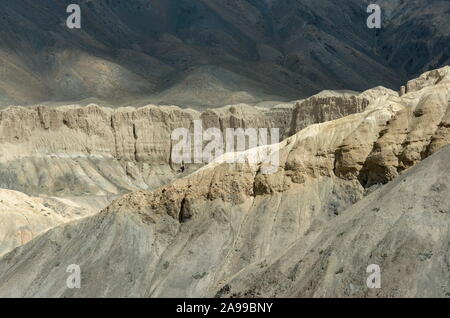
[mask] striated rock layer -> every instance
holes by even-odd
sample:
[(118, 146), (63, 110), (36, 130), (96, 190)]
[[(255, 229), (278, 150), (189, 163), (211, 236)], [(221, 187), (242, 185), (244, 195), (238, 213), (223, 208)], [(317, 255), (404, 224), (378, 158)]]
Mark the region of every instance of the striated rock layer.
[[(154, 188), (186, 175), (202, 165), (176, 165), (171, 162), (171, 152), (174, 144), (171, 140), (171, 132), (177, 128), (187, 128), (193, 131), (193, 120), (201, 120), (204, 129), (216, 127), (224, 131), (228, 128), (280, 128), (280, 137), (284, 139), (307, 124), (324, 121), (360, 111), (371, 97), (355, 97), (356, 93), (341, 95), (337, 92), (323, 92), (304, 101), (278, 105), (272, 108), (257, 108), (244, 104), (235, 105), (199, 112), (174, 106), (110, 109), (92, 104), (86, 107), (72, 106), (51, 107), (39, 106), (30, 108), (12, 107), (0, 111), (0, 188), (17, 190), (30, 195), (43, 197), (54, 196), (84, 207), (92, 213), (103, 208), (119, 195), (132, 191)], [(44, 230), (66, 222), (65, 218), (57, 218), (50, 222), (41, 222), (41, 218), (29, 218), (28, 240)], [(17, 238), (16, 227), (12, 226), (11, 231), (5, 229), (1, 233), (5, 252), (26, 242)], [(292, 117), (293, 112), (302, 114), (302, 118)], [(20, 220), (25, 216), (21, 214), (11, 218)]]
[(177, 128), (186, 128), (193, 132), (193, 120), (201, 120), (204, 129), (215, 127), (224, 131), (228, 128), (279, 128), (281, 141), (309, 124), (334, 119), (363, 110), (368, 103), (366, 99), (350, 96), (324, 98), (312, 97), (301, 103), (282, 105), (268, 109), (242, 104), (207, 110), (201, 113), (190, 109), (183, 109), (173, 106), (149, 106), (138, 108), (131, 107), (115, 109), (106, 108), (92, 104), (86, 107), (72, 106), (51, 107), (39, 106), (29, 108), (19, 107), (11, 107), (0, 111), (0, 188), (12, 189), (33, 195), (76, 196), (92, 195), (99, 196), (116, 195), (141, 189), (150, 189), (165, 184), (198, 168), (198, 166), (181, 167), (171, 163), (171, 152), (175, 142), (171, 140), (171, 132)]
[[(446, 297), (450, 292), (448, 283), (449, 197), (450, 148), (444, 146), (450, 142), (448, 123), (450, 92), (450, 67), (437, 70), (441, 79), (400, 96), (387, 94), (371, 100), (363, 112), (328, 122), (312, 125), (281, 142), (279, 146), (280, 167), (275, 174), (262, 175), (263, 163), (230, 164), (214, 162), (185, 177), (153, 191), (138, 191), (119, 198), (99, 214), (68, 225), (58, 227), (0, 258), (0, 296), (116, 297), (289, 296), (333, 296)], [(378, 264), (382, 270), (382, 290), (369, 290), (365, 284), (368, 264)], [(65, 284), (67, 276), (66, 269), (69, 264), (79, 264), (82, 271), (82, 289), (67, 289)], [(238, 154), (250, 159), (255, 150)], [(278, 149), (273, 146), (264, 147), (274, 152)]]

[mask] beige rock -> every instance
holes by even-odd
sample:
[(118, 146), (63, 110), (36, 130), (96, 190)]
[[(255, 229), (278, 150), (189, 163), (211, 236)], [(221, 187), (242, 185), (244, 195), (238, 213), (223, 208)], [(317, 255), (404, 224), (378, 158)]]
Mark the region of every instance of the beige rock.
[[(266, 146), (236, 154), (229, 154), (187, 176), (151, 191), (139, 191), (122, 196), (98, 214), (71, 224), (57, 227), (0, 258), (0, 297), (101, 297), (310, 296), (321, 297), (328, 296), (445, 297), (450, 292), (448, 284), (448, 206), (449, 147), (443, 148), (448, 135), (442, 124), (448, 121), (449, 86), (445, 77), (439, 82), (426, 82), (421, 89), (401, 96), (381, 93), (379, 97), (373, 96), (363, 111), (332, 121), (311, 125), (276, 145)], [(280, 166), (276, 174), (262, 175), (263, 162), (252, 162), (255, 152), (268, 149), (279, 154)], [(367, 277), (366, 268), (371, 263), (379, 264), (383, 270), (383, 290), (370, 292), (363, 286)], [(67, 289), (65, 284), (69, 263), (82, 266), (83, 289)], [(248, 159), (244, 163), (230, 164), (220, 161), (233, 155)], [(364, 198), (376, 183), (388, 183)]]
[(0, 255), (7, 253), (16, 247), (25, 244), (36, 236), (58, 225), (82, 218), (95, 213), (97, 211), (89, 209), (67, 199), (51, 198), (36, 198), (30, 197), (22, 193), (15, 191), (0, 189)]
[(352, 114), (364, 111), (370, 102), (366, 99), (353, 96), (346, 97), (340, 96), (320, 97), (313, 96), (297, 104), (294, 109), (293, 118), (291, 129), (292, 134), (313, 124), (334, 120)]
[(439, 84), (448, 84), (450, 80), (449, 78), (450, 66), (446, 66), (439, 69), (429, 71), (423, 74), (419, 77), (410, 81), (406, 85), (406, 93), (418, 91), (425, 87), (434, 85)]
[[(450, 85), (444, 82), (422, 88), (419, 92), (413, 92), (405, 95), (401, 98), (395, 96), (381, 97), (383, 104), (379, 105), (377, 100), (363, 112), (354, 114), (340, 119), (310, 126), (280, 143), (280, 170), (273, 176), (262, 175), (260, 165), (242, 164), (211, 164), (185, 178), (175, 181), (170, 185), (148, 192), (131, 193), (115, 201), (107, 208), (110, 211), (131, 209), (128, 201), (132, 202), (132, 209), (147, 209), (150, 202), (151, 209), (168, 209), (170, 215), (177, 219), (181, 210), (181, 204), (184, 198), (193, 196), (210, 200), (220, 199), (238, 204), (255, 195), (286, 191), (296, 184), (300, 184), (311, 178), (330, 177), (359, 181), (364, 188), (377, 183), (386, 183), (394, 179), (402, 171), (415, 165), (431, 153), (428, 149), (436, 151), (440, 149), (432, 138), (439, 129), (441, 148), (449, 137), (441, 128), (448, 112), (450, 95)], [(247, 151), (243, 156), (249, 156), (252, 151)]]
[[(0, 187), (12, 189), (34, 195), (74, 196), (79, 195), (116, 195), (141, 189), (151, 189), (167, 183), (181, 176), (185, 176), (199, 167), (191, 165), (183, 167), (171, 163), (171, 151), (174, 143), (171, 139), (171, 132), (177, 128), (186, 128), (192, 130), (194, 120), (202, 120), (204, 129), (216, 127), (224, 131), (228, 128), (279, 128), (281, 140), (290, 136), (292, 129), (292, 107), (257, 108), (243, 104), (234, 105), (216, 109), (207, 110), (202, 113), (173, 106), (148, 106), (139, 108), (127, 107), (116, 109), (110, 109), (92, 104), (83, 108), (75, 105), (58, 107), (38, 106), (29, 108), (21, 107), (11, 107), (0, 111)], [(333, 106), (327, 106), (327, 98), (318, 104), (308, 103), (311, 107), (302, 111), (302, 117), (313, 117), (310, 122), (318, 122), (332, 118), (328, 116), (315, 116), (316, 106), (325, 108), (332, 107), (336, 112), (333, 118), (361, 110), (357, 107), (340, 111)], [(341, 98), (342, 103), (346, 103), (345, 98)]]

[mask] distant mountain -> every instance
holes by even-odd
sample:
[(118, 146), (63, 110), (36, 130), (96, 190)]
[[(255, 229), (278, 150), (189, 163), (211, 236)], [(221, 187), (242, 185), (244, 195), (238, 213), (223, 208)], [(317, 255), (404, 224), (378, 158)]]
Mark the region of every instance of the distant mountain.
[[(95, 0), (1, 0), (0, 5), (0, 106), (13, 103), (26, 104), (50, 101), (74, 101), (93, 98), (117, 105), (121, 104), (146, 103), (176, 104), (182, 106), (215, 106), (237, 102), (255, 102), (272, 99), (280, 101), (297, 99), (314, 94), (324, 89), (350, 89), (359, 91), (379, 85), (397, 89), (400, 83), (429, 69), (449, 64), (450, 2), (429, 0), (397, 1), (378, 0), (383, 10), (383, 28), (378, 30), (366, 28), (368, 0), (263, 0)], [(82, 10), (82, 28), (71, 30), (66, 27), (66, 6), (71, 3), (79, 3)], [(211, 93), (217, 90), (217, 96)]]

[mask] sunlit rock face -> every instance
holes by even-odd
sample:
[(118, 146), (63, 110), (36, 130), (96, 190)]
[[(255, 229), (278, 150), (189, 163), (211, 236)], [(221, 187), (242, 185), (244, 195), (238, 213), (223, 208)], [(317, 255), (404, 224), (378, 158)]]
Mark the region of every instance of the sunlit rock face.
[[(279, 156), (279, 168), (271, 174), (262, 174), (264, 162), (225, 163), (220, 161), (212, 162), (189, 175), (153, 190), (142, 190), (130, 193), (115, 200), (98, 214), (66, 225), (58, 226), (0, 258), (0, 296), (105, 297), (206, 297), (447, 297), (449, 293), (448, 270), (450, 155), (448, 121), (450, 90), (448, 66), (422, 76), (409, 86), (418, 88), (401, 95), (379, 88), (351, 97), (352, 105), (359, 105), (356, 101), (365, 96), (368, 103), (361, 111), (334, 120), (313, 124), (285, 139), (275, 149), (273, 145), (265, 146), (276, 151)], [(79, 265), (83, 273), (83, 289), (66, 289), (67, 267), (70, 263)], [(382, 268), (382, 289), (368, 289), (366, 267), (374, 263)], [(239, 154), (248, 160), (253, 155), (250, 150)]]

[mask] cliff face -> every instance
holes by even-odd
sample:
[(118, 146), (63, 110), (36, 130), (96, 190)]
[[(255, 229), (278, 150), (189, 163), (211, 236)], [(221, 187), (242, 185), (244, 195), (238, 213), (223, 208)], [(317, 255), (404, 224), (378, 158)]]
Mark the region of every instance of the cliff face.
[[(370, 101), (365, 110), (333, 121), (311, 125), (281, 142), (278, 150), (280, 165), (276, 174), (261, 174), (262, 162), (231, 164), (214, 162), (186, 177), (154, 190), (130, 193), (116, 200), (100, 213), (73, 224), (58, 227), (0, 259), (0, 296), (55, 296), (78, 297), (92, 296), (189, 297), (215, 296), (401, 296), (405, 297), (422, 296), (444, 297), (450, 292), (448, 284), (448, 194), (449, 148), (443, 146), (450, 142), (448, 119), (450, 94), (449, 71), (448, 67), (438, 70), (441, 79), (401, 96), (383, 95)], [(67, 289), (63, 286), (67, 272), (64, 265), (57, 265), (61, 259), (81, 266), (84, 286), (80, 289)], [(370, 263), (382, 266), (382, 291), (368, 290), (365, 284), (367, 276), (366, 269)], [(36, 263), (36, 249), (46, 256)], [(250, 159), (252, 150), (239, 154)], [(376, 183), (380, 188), (368, 196)], [(275, 146), (266, 146), (276, 152)], [(401, 281), (397, 273), (404, 274)], [(96, 259), (91, 258), (95, 249)]]
[[(262, 165), (240, 165), (235, 169), (228, 164), (212, 163), (189, 176), (152, 192), (137, 192), (137, 200), (133, 200), (134, 194), (126, 195), (107, 208), (113, 211), (117, 204), (124, 205), (129, 198), (134, 203), (142, 201), (144, 206), (148, 203), (163, 200), (163, 204), (152, 203), (151, 206), (168, 208), (165, 203), (170, 203), (170, 211), (181, 211), (181, 202), (191, 194), (198, 198), (211, 200), (218, 199), (238, 203), (248, 197), (283, 192), (312, 178), (330, 177), (357, 183), (361, 189), (391, 181), (401, 173), (437, 151), (450, 142), (450, 133), (448, 126), (450, 87), (450, 67), (445, 67), (438, 71), (443, 80), (401, 97), (390, 95), (384, 95), (372, 101), (365, 111), (347, 116), (333, 121), (312, 125), (281, 142), (279, 146), (280, 167), (275, 174), (263, 174), (260, 169)], [(165, 193), (175, 196), (167, 200)], [(250, 156), (252, 152), (247, 150), (246, 155)], [(141, 201), (148, 195), (150, 199)], [(178, 219), (179, 214), (173, 216)]]
[[(113, 109), (92, 104), (85, 107), (72, 105), (57, 107), (42, 106), (30, 107), (10, 107), (0, 111), (0, 188), (16, 190), (33, 196), (56, 197), (66, 200), (69, 205), (82, 206), (88, 210), (83, 215), (91, 214), (102, 209), (118, 196), (133, 191), (152, 189), (189, 174), (204, 164), (174, 164), (171, 159), (171, 153), (176, 141), (171, 140), (171, 132), (177, 128), (186, 128), (192, 132), (195, 119), (201, 121), (203, 129), (218, 128), (225, 134), (226, 128), (280, 128), (280, 141), (290, 136), (294, 126), (293, 111), (302, 106), (291, 103), (269, 108), (262, 108), (241, 104), (207, 110), (201, 113), (194, 110), (175, 107), (148, 106), (139, 108), (132, 107)], [(2, 243), (6, 251), (26, 242), (17, 238), (17, 231), (26, 231), (28, 240), (56, 225), (67, 222), (66, 218), (56, 218), (51, 222), (42, 222), (42, 213), (38, 212), (34, 218), (30, 217), (28, 226), (14, 226), (8, 220), (11, 229), (4, 232)], [(324, 108), (323, 113), (328, 114), (328, 108), (333, 109), (335, 117), (348, 112), (357, 112), (361, 110), (353, 101), (353, 97), (348, 97), (351, 108), (339, 109), (346, 101), (338, 105), (327, 105), (325, 101), (318, 102), (313, 98), (302, 113), (308, 122), (326, 121), (330, 116), (315, 116), (317, 109)], [(18, 224), (22, 224), (25, 213), (7, 215)]]
[(334, 120), (352, 114), (361, 112), (365, 110), (369, 103), (369, 100), (355, 96), (343, 97), (338, 96), (326, 97), (322, 97), (318, 96), (309, 98), (302, 102), (297, 104), (294, 110), (293, 117), (293, 121), (291, 125), (293, 134), (313, 124)]
[(177, 128), (188, 128), (192, 133), (194, 120), (201, 120), (203, 129), (214, 127), (220, 129), (224, 135), (227, 128), (280, 128), (280, 141), (311, 123), (317, 123), (362, 111), (368, 102), (364, 98), (350, 97), (311, 98), (294, 106), (288, 104), (270, 108), (257, 108), (245, 104), (241, 104), (208, 110), (201, 113), (193, 110), (167, 106), (149, 106), (138, 108), (131, 107), (115, 109), (97, 106), (93, 104), (85, 107), (73, 106), (64, 106), (53, 108), (48, 106), (24, 107), (10, 107), (0, 111), (0, 146), (3, 150), (0, 155), (0, 187), (17, 190), (32, 195), (81, 196), (88, 195), (102, 196), (122, 194), (126, 192), (157, 187), (197, 169), (200, 165), (188, 165), (181, 170), (181, 166), (172, 163), (171, 154), (175, 141), (170, 140), (172, 131)]
[[(1, 163), (1, 187), (15, 189), (29, 194), (66, 195), (100, 195), (115, 194), (147, 187), (147, 183), (153, 186), (166, 182), (165, 173), (169, 179), (173, 177), (168, 166), (157, 169), (160, 164), (167, 163), (170, 156), (170, 131), (176, 127), (188, 127), (193, 116), (176, 108), (168, 108), (148, 107), (137, 110), (133, 109), (122, 109), (117, 111), (92, 105), (85, 107), (64, 107), (58, 108), (38, 107), (29, 109), (12, 107), (1, 111), (1, 120), (0, 124), (2, 152)], [(144, 163), (149, 159), (156, 169)]]

